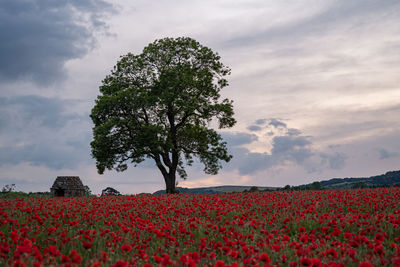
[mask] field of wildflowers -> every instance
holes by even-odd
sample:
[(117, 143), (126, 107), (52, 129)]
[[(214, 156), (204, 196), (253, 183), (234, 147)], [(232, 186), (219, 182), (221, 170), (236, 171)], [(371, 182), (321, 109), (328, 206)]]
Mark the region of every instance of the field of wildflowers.
[(0, 199), (0, 266), (160, 266), (350, 266), (400, 266), (400, 188), (382, 188), (380, 189), (303, 191), (285, 191), (204, 195), (143, 195), (112, 197), (54, 198)]

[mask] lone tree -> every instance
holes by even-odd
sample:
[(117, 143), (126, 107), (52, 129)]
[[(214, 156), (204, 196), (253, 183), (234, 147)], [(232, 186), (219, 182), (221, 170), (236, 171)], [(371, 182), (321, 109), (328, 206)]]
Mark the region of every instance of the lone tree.
[(145, 47), (142, 53), (138, 55), (128, 54), (121, 57), (112, 71), (102, 82), (99, 95), (90, 116), (95, 125), (93, 131), (94, 139), (91, 143), (92, 155), (96, 160), (98, 172), (102, 174), (106, 168), (121, 171), (127, 170), (127, 162), (137, 164), (147, 159), (153, 159), (164, 177), (167, 193), (176, 193), (176, 172), (184, 180), (187, 176), (184, 166), (193, 164), (193, 157), (198, 158), (204, 165), (204, 171), (208, 174), (216, 174), (221, 167), (221, 160), (228, 162), (233, 157), (227, 153), (226, 144), (218, 133), (210, 127), (210, 122), (217, 118), (219, 129), (231, 127), (236, 123), (231, 100), (227, 99), (220, 100), (220, 90), (229, 84), (224, 77), (230, 74), (230, 69), (221, 63), (219, 55), (191, 38), (181, 37), (179, 38), (166, 38), (157, 40)]

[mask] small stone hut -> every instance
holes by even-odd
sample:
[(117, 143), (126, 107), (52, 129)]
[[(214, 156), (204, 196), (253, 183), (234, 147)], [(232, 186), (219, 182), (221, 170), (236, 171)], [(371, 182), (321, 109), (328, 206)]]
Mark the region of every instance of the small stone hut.
[(84, 196), (85, 194), (85, 189), (83, 184), (79, 176), (57, 176), (57, 177), (53, 185), (50, 189), (50, 192), (53, 197), (67, 197)]

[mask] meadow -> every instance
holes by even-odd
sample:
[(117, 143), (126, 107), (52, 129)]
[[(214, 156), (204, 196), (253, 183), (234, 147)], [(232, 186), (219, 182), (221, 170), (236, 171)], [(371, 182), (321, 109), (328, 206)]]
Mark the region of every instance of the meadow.
[(114, 197), (48, 198), (0, 199), (0, 266), (197, 266), (400, 266), (400, 187), (388, 188), (349, 190), (294, 191), (230, 193), (203, 195), (180, 194), (172, 195), (152, 195), (146, 194)]

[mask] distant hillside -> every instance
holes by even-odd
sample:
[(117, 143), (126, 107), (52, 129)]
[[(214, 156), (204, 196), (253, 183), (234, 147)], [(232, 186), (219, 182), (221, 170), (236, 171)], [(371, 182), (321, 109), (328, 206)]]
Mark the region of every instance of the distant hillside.
[(400, 186), (400, 171), (391, 171), (384, 174), (370, 177), (366, 178), (335, 178), (325, 181), (320, 182), (323, 188), (339, 188), (341, 189), (360, 187), (375, 187), (396, 186)]
[[(238, 192), (242, 192), (246, 190), (249, 191), (254, 186), (238, 186), (229, 185), (225, 186), (208, 187), (196, 188), (187, 188), (177, 187), (177, 190), (182, 193), (197, 194), (208, 194), (221, 193)], [(257, 187), (257, 189), (261, 191), (268, 190), (275, 190), (279, 188), (269, 187)], [(154, 192), (154, 194), (160, 194), (165, 193), (165, 190), (161, 190)]]
[(346, 178), (335, 178), (318, 182), (296, 186), (286, 186), (282, 189), (289, 190), (309, 190), (332, 189), (340, 189), (363, 188), (374, 188), (379, 187), (400, 186), (400, 171), (391, 171), (384, 174), (370, 177)]
[[(307, 190), (330, 189), (340, 189), (363, 188), (388, 187), (389, 186), (400, 186), (400, 170), (398, 171), (391, 171), (384, 174), (370, 177), (346, 178), (335, 178), (318, 182), (296, 186), (290, 186), (288, 185), (282, 188), (276, 187), (268, 187), (246, 186), (229, 186), (231, 185), (211, 187), (193, 188), (186, 188), (178, 187), (177, 190), (182, 193), (197, 194), (209, 194), (229, 192), (239, 192), (250, 191), (255, 188), (259, 191), (274, 190)], [(160, 194), (165, 193), (165, 190), (159, 190), (153, 194)]]

